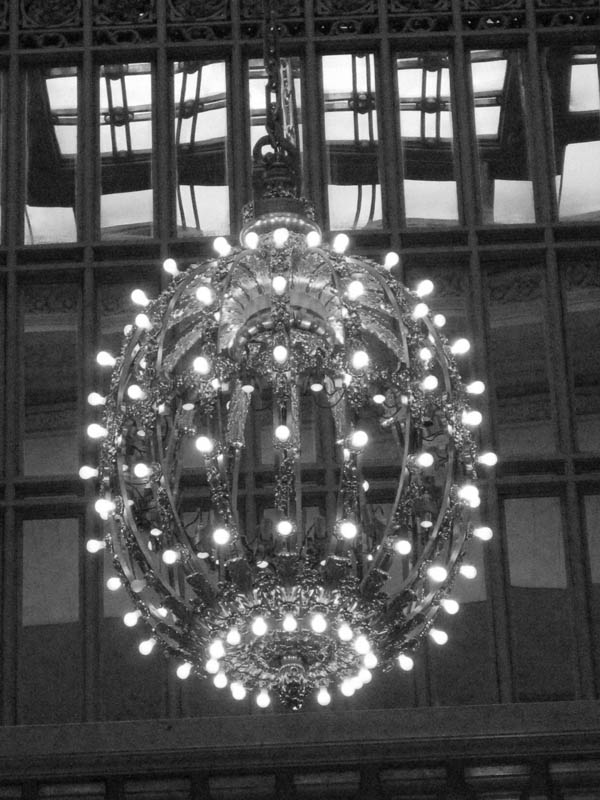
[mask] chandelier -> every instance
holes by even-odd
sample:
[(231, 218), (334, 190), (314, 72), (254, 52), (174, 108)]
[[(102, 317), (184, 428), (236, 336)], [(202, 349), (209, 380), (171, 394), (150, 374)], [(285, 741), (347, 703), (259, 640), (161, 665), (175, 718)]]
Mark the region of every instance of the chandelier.
[[(484, 389), (482, 382), (462, 383), (455, 360), (470, 349), (465, 338), (449, 343), (441, 331), (444, 316), (432, 314), (424, 300), (434, 287), (424, 280), (411, 292), (391, 272), (400, 259), (392, 252), (383, 263), (346, 254), (348, 237), (341, 233), (325, 245), (310, 204), (298, 195), (297, 153), (283, 132), (276, 22), (267, 23), (267, 134), (255, 147), (255, 202), (246, 208), (239, 248), (215, 239), (216, 256), (180, 272), (171, 258), (164, 265), (174, 278), (154, 301), (137, 289), (131, 297), (142, 308), (126, 331), (120, 356), (99, 352), (98, 362), (113, 369), (108, 396), (90, 395), (90, 403), (103, 407), (102, 422), (89, 425), (88, 434), (100, 442), (99, 467), (82, 467), (81, 476), (98, 480), (97, 512), (103, 520), (104, 538), (87, 541), (91, 553), (109, 548), (116, 572), (108, 587), (127, 592), (133, 607), (123, 621), (146, 631), (138, 649), (146, 655), (158, 650), (175, 660), (178, 677), (209, 677), (239, 700), (252, 693), (262, 708), (276, 695), (289, 709), (300, 709), (309, 693), (326, 706), (335, 687), (348, 697), (371, 679), (374, 668), (411, 670), (414, 652), (427, 635), (440, 645), (448, 640), (438, 616), (456, 613), (459, 604), (450, 596), (455, 580), (475, 577), (475, 568), (463, 560), (470, 536), (489, 539), (492, 531), (469, 518), (480, 502), (476, 484), (478, 464), (494, 465), (494, 454), (478, 455), (472, 432), (482, 420), (470, 400)], [(246, 486), (248, 443), (257, 450), (257, 430), (262, 430), (260, 485)], [(318, 456), (307, 452), (306, 442), (318, 426)]]

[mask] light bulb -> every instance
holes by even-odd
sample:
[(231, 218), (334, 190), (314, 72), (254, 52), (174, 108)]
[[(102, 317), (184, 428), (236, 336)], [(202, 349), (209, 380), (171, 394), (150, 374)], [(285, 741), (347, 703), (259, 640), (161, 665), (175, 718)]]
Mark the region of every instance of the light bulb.
[(353, 637), (353, 633), (349, 625), (344, 622), (339, 626), (338, 631), (338, 636), (341, 641), (347, 642), (351, 641)]
[(139, 313), (135, 318), (135, 325), (139, 328), (143, 329), (148, 330), (152, 328), (152, 324), (148, 316), (143, 313)]
[(370, 669), (365, 666), (360, 669), (358, 676), (360, 678), (362, 685), (370, 683), (372, 679), (372, 675)]
[(323, 384), (318, 382), (312, 382), (310, 386), (311, 391), (318, 393), (322, 391), (323, 391)]
[(416, 457), (416, 462), (420, 467), (424, 468), (428, 468), (432, 466), (434, 462), (434, 457), (430, 452), (426, 451), (426, 452), (421, 453)]
[(144, 393), (142, 389), (139, 385), (135, 384), (131, 384), (127, 389), (127, 394), (130, 399), (135, 400), (139, 400), (144, 397)]
[(441, 605), (444, 610), (450, 615), (454, 615), (458, 612), (460, 608), (459, 603), (455, 600), (451, 598), (443, 598), (441, 601)]
[(457, 493), (459, 498), (467, 503), (471, 507), (478, 507), (479, 503), (479, 490), (474, 484), (466, 484), (459, 488)]
[(184, 662), (177, 667), (176, 674), (179, 679), (183, 680), (187, 679), (190, 675), (192, 670), (192, 664), (189, 662)]
[(197, 450), (204, 455), (207, 455), (213, 452), (214, 446), (213, 440), (206, 436), (200, 436), (195, 440), (195, 445)]
[(133, 471), (134, 475), (138, 478), (143, 479), (148, 477), (151, 473), (151, 468), (146, 464), (141, 462), (134, 465)]
[(138, 646), (139, 652), (143, 655), (149, 655), (153, 650), (156, 644), (156, 640), (153, 638), (149, 638), (151, 639), (143, 640)]
[(469, 580), (475, 579), (477, 575), (477, 570), (475, 566), (470, 564), (464, 564), (460, 566), (459, 571), (462, 576)]
[(232, 696), (234, 699), (239, 701), (244, 699), (246, 696), (246, 689), (241, 683), (236, 681), (231, 683), (230, 688)]
[(340, 687), (341, 692), (344, 696), (349, 697), (353, 696), (356, 690), (355, 685), (352, 679), (348, 678), (343, 681)]
[(149, 305), (150, 301), (146, 294), (143, 290), (139, 289), (134, 289), (130, 295), (132, 302), (139, 306), (146, 307)]
[(401, 652), (398, 657), (398, 662), (401, 669), (405, 671), (411, 671), (414, 666), (414, 662), (412, 658)]
[(266, 689), (262, 689), (256, 696), (256, 704), (261, 708), (266, 708), (270, 705), (271, 699), (269, 694)]
[(288, 283), (286, 278), (281, 275), (277, 275), (272, 278), (271, 284), (273, 290), (276, 295), (280, 296), (284, 294), (287, 288)]
[(223, 546), (227, 544), (230, 540), (231, 536), (229, 531), (225, 528), (220, 527), (215, 529), (213, 533), (213, 540), (217, 546)]
[(288, 349), (283, 345), (276, 345), (273, 349), (272, 353), (274, 359), (276, 363), (282, 365), (287, 361), (288, 357)]
[(474, 395), (479, 395), (485, 392), (485, 385), (481, 380), (477, 380), (472, 382), (465, 387), (467, 393)]
[(350, 520), (342, 520), (339, 524), (338, 528), (341, 536), (345, 539), (350, 540), (354, 538), (357, 534), (358, 530), (356, 524)]
[(126, 613), (123, 618), (124, 624), (128, 627), (134, 627), (138, 621), (141, 616), (141, 612), (139, 610), (135, 610)]
[(369, 490), (370, 486), (369, 482), (366, 480), (365, 479), (362, 483), (361, 487), (364, 492), (366, 492)]
[(351, 357), (351, 361), (352, 367), (356, 370), (360, 370), (364, 369), (368, 366), (370, 361), (369, 356), (367, 352), (362, 350), (358, 350), (353, 353)]
[(422, 380), (421, 385), (422, 389), (426, 391), (431, 391), (435, 390), (438, 386), (438, 380), (436, 376), (429, 374)]
[(336, 253), (341, 254), (346, 250), (349, 244), (349, 239), (346, 234), (340, 233), (334, 239), (332, 245), (333, 249)]
[(97, 353), (96, 359), (97, 363), (101, 366), (112, 367), (116, 364), (116, 360), (111, 354), (106, 351), (101, 351)]
[(427, 347), (424, 347), (420, 349), (419, 354), (419, 358), (424, 361), (426, 362), (432, 359), (433, 355), (431, 350)]
[(230, 629), (227, 633), (226, 638), (227, 643), (232, 646), (236, 646), (240, 644), (241, 640), (241, 635), (238, 629), (234, 627)]
[(297, 620), (295, 618), (292, 614), (286, 614), (283, 620), (282, 625), (284, 631), (290, 633), (294, 632), (298, 626)]
[(224, 657), (225, 653), (225, 648), (222, 641), (219, 639), (214, 639), (210, 644), (208, 648), (208, 652), (211, 658), (216, 659), (220, 659)]
[(110, 514), (115, 508), (114, 502), (104, 498), (99, 498), (95, 503), (94, 507), (96, 511), (102, 519), (107, 520)]
[(293, 531), (293, 525), (291, 521), (286, 519), (278, 521), (276, 527), (277, 533), (283, 536), (289, 536)]
[(360, 450), (364, 448), (368, 443), (369, 439), (368, 435), (365, 431), (359, 430), (355, 430), (352, 434), (350, 438), (350, 444), (352, 448), (356, 450)]
[(310, 623), (312, 630), (316, 633), (323, 633), (327, 628), (327, 621), (323, 614), (319, 613), (315, 613), (312, 617)]
[(199, 356), (193, 360), (193, 370), (202, 375), (207, 375), (211, 370), (211, 363), (205, 356)]
[(198, 286), (196, 293), (196, 297), (201, 304), (205, 306), (210, 306), (214, 301), (214, 293), (211, 287), (205, 284)]
[(427, 316), (429, 312), (429, 308), (426, 303), (421, 302), (416, 304), (413, 310), (412, 315), (414, 319), (421, 319)]
[(317, 697), (317, 702), (322, 706), (326, 706), (330, 704), (331, 700), (331, 696), (329, 692), (326, 687), (321, 687), (318, 692)]
[(475, 410), (464, 410), (462, 416), (462, 421), (466, 426), (471, 427), (475, 427), (482, 423), (482, 415), (479, 411)]
[(106, 587), (110, 592), (118, 591), (122, 586), (122, 582), (120, 577), (116, 576), (112, 576), (107, 579), (106, 583)]
[(443, 314), (439, 313), (438, 313), (434, 315), (433, 319), (433, 323), (436, 327), (440, 329), (444, 327), (446, 323), (446, 318)]
[(106, 404), (106, 397), (103, 396), (96, 392), (93, 392), (88, 395), (87, 400), (88, 404), (92, 406), (101, 406)]
[(280, 425), (276, 427), (274, 433), (275, 437), (278, 441), (283, 443), (289, 441), (291, 434), (289, 427), (285, 425)]
[(398, 253), (391, 251), (386, 254), (384, 262), (384, 267), (389, 270), (390, 270), (398, 264), (400, 260)]
[(251, 627), (252, 632), (254, 635), (259, 637), (264, 635), (267, 633), (268, 627), (266, 622), (264, 618), (258, 615), (253, 621)]
[(358, 654), (362, 655), (366, 655), (371, 650), (371, 646), (367, 638), (363, 634), (359, 634), (354, 641), (354, 648)]
[(372, 399), (375, 404), (380, 405), (384, 404), (386, 399), (384, 394), (379, 393), (375, 393), (377, 394), (374, 394)]
[(420, 298), (427, 296), (432, 293), (434, 289), (434, 285), (432, 281), (428, 279), (424, 279), (417, 286), (415, 291), (416, 291), (417, 296), (422, 297)]
[(346, 292), (350, 300), (354, 301), (363, 295), (365, 289), (364, 285), (361, 281), (357, 280), (353, 280), (347, 285)]
[(214, 239), (213, 243), (213, 247), (218, 254), (222, 257), (228, 256), (232, 249), (230, 244), (224, 237), (220, 236)]
[(150, 534), (155, 537), (160, 537), (162, 534), (162, 530), (156, 527), (152, 527), (150, 531)]
[(255, 231), (251, 231), (246, 234), (245, 239), (245, 243), (246, 247), (253, 250), (257, 248), (259, 241), (259, 236)]
[(471, 346), (469, 341), (465, 338), (459, 338), (452, 344), (450, 348), (451, 352), (455, 355), (461, 355), (465, 354), (469, 351)]
[(473, 535), (483, 541), (488, 541), (492, 539), (493, 535), (492, 529), (487, 526), (478, 526), (473, 529)]
[(364, 655), (363, 661), (364, 667), (370, 670), (375, 669), (378, 663), (378, 658), (373, 652), (369, 652)]
[(106, 428), (96, 423), (93, 423), (88, 426), (87, 431), (88, 436), (93, 439), (98, 439), (102, 438), (106, 436), (108, 432)]
[(248, 395), (251, 395), (254, 391), (254, 387), (252, 384), (246, 383), (244, 384), (243, 384), (241, 388), (244, 393)]
[(437, 582), (441, 582), (445, 581), (448, 575), (447, 570), (443, 566), (439, 565), (433, 565), (428, 568), (427, 573), (431, 580)]
[(176, 563), (179, 559), (179, 552), (176, 550), (170, 548), (163, 551), (162, 558), (163, 562), (168, 565), (172, 565)]
[(412, 544), (408, 540), (402, 539), (398, 539), (394, 545), (394, 549), (401, 555), (407, 555), (411, 552), (412, 548)]
[(213, 683), (216, 688), (224, 688), (228, 685), (228, 680), (226, 674), (220, 670), (213, 678)]
[(446, 644), (448, 640), (448, 636), (446, 632), (436, 628), (431, 627), (429, 631), (429, 635), (436, 644), (441, 645)]
[(79, 475), (81, 479), (86, 480), (97, 477), (99, 473), (98, 469), (85, 465), (79, 469)]
[(86, 549), (89, 553), (94, 554), (104, 549), (106, 545), (105, 540), (95, 539), (89, 539), (86, 543)]
[(498, 463), (498, 458), (496, 454), (492, 452), (486, 452), (481, 454), (477, 458), (477, 462), (485, 466), (494, 466)]
[(163, 270), (167, 273), (173, 276), (177, 275), (179, 272), (178, 268), (177, 263), (173, 258), (168, 258), (163, 261)]
[(214, 675), (218, 673), (220, 669), (220, 665), (218, 660), (213, 658), (209, 658), (205, 664), (205, 670), (210, 674)]
[(318, 247), (321, 243), (322, 239), (319, 232), (314, 230), (307, 233), (306, 238), (306, 243), (309, 248)]
[(283, 247), (288, 240), (289, 236), (289, 230), (284, 227), (274, 229), (273, 234), (273, 241), (276, 247), (280, 248)]
[(352, 681), (355, 691), (360, 690), (363, 686), (363, 682), (360, 673), (349, 679)]

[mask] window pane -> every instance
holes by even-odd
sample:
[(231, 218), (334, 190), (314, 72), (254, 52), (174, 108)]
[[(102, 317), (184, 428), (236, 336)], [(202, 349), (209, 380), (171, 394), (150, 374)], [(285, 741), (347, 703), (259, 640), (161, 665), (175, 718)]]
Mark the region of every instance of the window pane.
[(474, 108), (475, 128), (478, 146), (482, 203), (482, 222), (499, 224), (535, 222), (534, 193), (528, 156), (526, 120), (523, 109), (524, 98), (522, 54), (518, 52), (486, 50), (471, 53), (471, 72)]
[(329, 224), (331, 229), (368, 228), (382, 228), (381, 190), (378, 162), (378, 125), (377, 121), (375, 61), (373, 54), (350, 55), (346, 54), (323, 56), (322, 63), (324, 105), (324, 125), (328, 171)]
[(549, 48), (546, 54), (546, 65), (552, 116), (558, 214), (560, 220), (600, 220), (600, 96), (597, 47), (579, 48), (569, 49)]
[(600, 677), (600, 494), (592, 494), (584, 496), (585, 533), (586, 533), (591, 584), (588, 595), (590, 606), (591, 625), (594, 645), (596, 670), (598, 677)]
[(209, 235), (228, 233), (230, 228), (227, 156), (227, 94), (225, 61), (213, 62), (181, 62), (174, 64), (175, 138), (177, 161), (177, 225), (180, 235)]
[(399, 122), (404, 181), (403, 185), (406, 225), (445, 226), (458, 223), (458, 211), (457, 188), (454, 170), (452, 106), (449, 59), (447, 53), (428, 53), (418, 56), (397, 58), (396, 63), (400, 121)]
[(79, 467), (78, 386), (78, 370), (79, 356), (78, 335), (80, 312), (78, 287), (69, 284), (27, 285), (22, 292), (23, 324), (24, 422), (22, 441), (23, 470), (26, 475), (38, 475), (76, 473)]
[(68, 242), (77, 240), (75, 176), (78, 136), (78, 76), (76, 67), (44, 68), (29, 68), (27, 75), (27, 156), (24, 237), (25, 244), (38, 244), (50, 242)]
[(153, 195), (151, 161), (152, 151), (152, 84), (151, 65), (147, 63), (105, 65), (100, 69), (99, 88), (99, 136), (101, 160), (101, 190), (100, 221), (102, 238), (135, 238), (152, 235), (153, 209)]

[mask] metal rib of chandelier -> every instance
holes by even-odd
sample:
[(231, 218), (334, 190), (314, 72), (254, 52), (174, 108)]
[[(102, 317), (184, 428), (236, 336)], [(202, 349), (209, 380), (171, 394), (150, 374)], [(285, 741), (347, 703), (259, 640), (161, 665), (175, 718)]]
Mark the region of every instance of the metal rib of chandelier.
[[(369, 680), (374, 667), (411, 669), (413, 652), (428, 633), (440, 645), (448, 638), (434, 623), (441, 608), (453, 614), (459, 605), (448, 596), (457, 576), (474, 577), (474, 568), (462, 562), (471, 533), (489, 539), (490, 528), (472, 526), (467, 511), (479, 505), (475, 462), (494, 464), (492, 453), (478, 457), (470, 430), (482, 420), (468, 399), (483, 388), (479, 381), (465, 388), (453, 358), (469, 349), (465, 339), (449, 345), (422, 299), (433, 287), (427, 280), (414, 292), (402, 286), (389, 272), (399, 259), (390, 253), (384, 265), (344, 253), (348, 237), (338, 236), (331, 247), (323, 245), (309, 205), (297, 198), (287, 161), (294, 148), (283, 146), (272, 125), (269, 138), (274, 152), (262, 160), (262, 193), (243, 230), (239, 249), (217, 239), (220, 255), (179, 273), (171, 260), (166, 266), (175, 273), (170, 286), (153, 302), (138, 290), (132, 298), (145, 307), (127, 332), (120, 357), (99, 354), (99, 362), (114, 367), (109, 397), (90, 400), (104, 406), (104, 425), (92, 424), (87, 431), (102, 441), (99, 469), (82, 468), (82, 477), (99, 477), (100, 493), (95, 507), (105, 523), (105, 539), (88, 541), (88, 550), (110, 549), (117, 574), (110, 588), (124, 588), (135, 607), (124, 622), (148, 629), (139, 651), (160, 650), (176, 659), (179, 678), (212, 676), (216, 687), (228, 686), (237, 700), (253, 692), (260, 707), (268, 705), (273, 692), (291, 709), (300, 708), (309, 692), (326, 705), (335, 684), (348, 696)], [(244, 455), (249, 437), (254, 437), (268, 413), (270, 433), (260, 443), (272, 456), (272, 464), (262, 471), (261, 503), (248, 504)], [(319, 465), (307, 464), (302, 452), (308, 426), (319, 426)], [(337, 480), (336, 490), (318, 485), (326, 473)], [(315, 504), (323, 507), (318, 519), (308, 517)]]

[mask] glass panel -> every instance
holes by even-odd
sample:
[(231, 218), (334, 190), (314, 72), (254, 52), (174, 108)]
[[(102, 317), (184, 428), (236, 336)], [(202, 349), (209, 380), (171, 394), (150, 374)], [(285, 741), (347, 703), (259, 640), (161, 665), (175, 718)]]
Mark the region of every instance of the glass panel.
[(177, 161), (177, 224), (179, 233), (183, 235), (210, 235), (228, 233), (230, 228), (227, 156), (227, 91), (225, 62), (195, 62), (174, 63), (175, 129), (175, 138)]
[(589, 572), (591, 583), (588, 594), (590, 606), (591, 626), (594, 644), (596, 671), (598, 677), (600, 677), (600, 494), (591, 494), (583, 497), (584, 509), (585, 527), (589, 564)]
[(375, 60), (372, 54), (339, 54), (322, 57), (324, 108), (324, 124), (328, 169), (329, 224), (331, 229), (382, 228), (381, 185), (378, 162), (378, 125), (377, 118)]
[(456, 181), (454, 170), (452, 107), (449, 59), (447, 53), (428, 53), (416, 56), (398, 58), (396, 62), (399, 108), (401, 151), (404, 178), (403, 187), (406, 225), (441, 226), (456, 224), (459, 218)]
[(528, 154), (526, 118), (524, 112), (523, 57), (519, 52), (496, 50), (486, 50), (470, 53), (475, 125), (478, 146), (482, 203), (482, 222), (499, 224), (535, 222), (534, 196)]
[(570, 49), (548, 48), (546, 55), (546, 65), (551, 103), (558, 212), (559, 220), (600, 220), (600, 88), (598, 66), (598, 49), (593, 47), (575, 47)]
[(556, 450), (555, 427), (547, 371), (546, 335), (544, 323), (544, 285), (541, 272), (520, 268), (499, 270), (489, 275), (489, 318), (492, 365), (495, 381), (497, 405), (499, 452), (504, 456), (531, 456), (550, 453)]
[(147, 63), (119, 64), (100, 67), (99, 90), (99, 136), (101, 159), (101, 190), (100, 221), (102, 238), (138, 238), (152, 235), (153, 207), (153, 195), (151, 161), (152, 153), (152, 84), (151, 65)]
[[(506, 499), (504, 507), (510, 586), (508, 590), (513, 649), (514, 678), (517, 700), (565, 699), (573, 696), (574, 665), (572, 661), (574, 651), (571, 602), (568, 594), (561, 505), (558, 497)], [(552, 669), (540, 670), (539, 664), (552, 664)]]
[(24, 399), (24, 423), (22, 440), (23, 470), (25, 475), (39, 475), (76, 473), (79, 467), (78, 388), (79, 351), (78, 332), (80, 317), (79, 287), (67, 284), (25, 286), (22, 292)]
[(600, 274), (596, 263), (568, 264), (563, 273), (563, 285), (565, 297), (565, 317), (569, 363), (574, 389), (577, 443), (578, 449), (585, 452), (600, 451), (600, 349), (597, 344), (600, 338)]
[(78, 138), (78, 75), (76, 67), (45, 68), (29, 68), (26, 78), (27, 101), (27, 127), (26, 196), (24, 222), (24, 244), (34, 244), (76, 241), (77, 235), (75, 185), (75, 173)]

